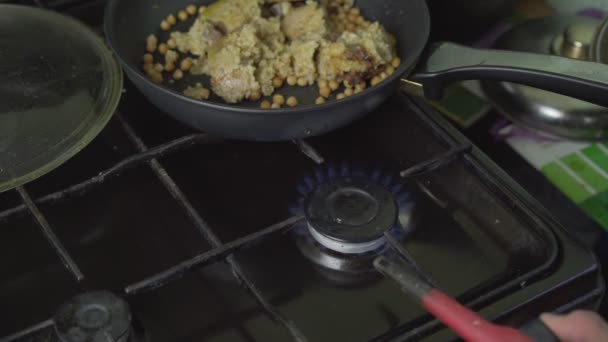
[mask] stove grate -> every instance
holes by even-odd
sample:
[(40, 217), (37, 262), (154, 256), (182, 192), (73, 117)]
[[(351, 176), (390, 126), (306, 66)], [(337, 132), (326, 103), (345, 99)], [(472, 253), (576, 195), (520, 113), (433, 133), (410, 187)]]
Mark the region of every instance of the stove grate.
[[(0, 212), (0, 221), (5, 220), (14, 215), (27, 213), (31, 215), (41, 227), (43, 233), (69, 270), (79, 282), (85, 279), (76, 263), (63, 246), (41, 211), (37, 208), (37, 204), (67, 200), (84, 194), (125, 170), (147, 163), (173, 198), (181, 207), (204, 238), (212, 245), (213, 249), (182, 262), (168, 269), (125, 288), (125, 293), (131, 295), (159, 288), (193, 270), (225, 260), (231, 268), (234, 276), (268, 314), (273, 319), (287, 329), (295, 341), (306, 341), (305, 337), (294, 322), (284, 317), (263, 295), (253, 282), (246, 277), (240, 265), (234, 258), (232, 254), (270, 236), (288, 231), (305, 219), (301, 216), (295, 216), (251, 234), (223, 244), (186, 197), (182, 191), (157, 159), (201, 144), (218, 143), (220, 140), (201, 133), (183, 136), (153, 148), (148, 148), (126, 120), (117, 111), (113, 120), (118, 120), (125, 133), (138, 152), (87, 180), (64, 189), (33, 200), (23, 186), (16, 189), (24, 203)], [(443, 154), (417, 164), (402, 172), (403, 177), (417, 175), (437, 169), (469, 153), (471, 145), (454, 148)], [(27, 333), (46, 328), (48, 324), (39, 324), (14, 335), (6, 341), (13, 341)], [(401, 247), (395, 250), (408, 261), (414, 262), (408, 252)], [(306, 144), (308, 150), (313, 148), (303, 141), (296, 145)], [(313, 152), (320, 156), (318, 152)]]

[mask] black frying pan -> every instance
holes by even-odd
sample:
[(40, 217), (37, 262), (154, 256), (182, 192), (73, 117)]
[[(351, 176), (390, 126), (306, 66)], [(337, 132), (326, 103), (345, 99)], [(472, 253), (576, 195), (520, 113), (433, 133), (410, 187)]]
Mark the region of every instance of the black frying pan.
[[(314, 105), (314, 99), (318, 97), (317, 87), (285, 87), (277, 92), (286, 95), (296, 95), (300, 103), (299, 107), (270, 110), (259, 109), (259, 103), (225, 104), (219, 97), (202, 102), (191, 99), (180, 93), (185, 87), (198, 81), (189, 76), (173, 85), (158, 85), (148, 80), (141, 70), (141, 58), (144, 52), (145, 38), (153, 32), (164, 42), (169, 34), (160, 30), (159, 23), (168, 15), (186, 7), (193, 0), (110, 0), (105, 12), (105, 33), (112, 48), (120, 60), (129, 78), (152, 103), (181, 122), (209, 133), (229, 138), (269, 141), (286, 140), (322, 134), (344, 126), (370, 112), (393, 93), (398, 83), (402, 82), (421, 91), (429, 99), (439, 99), (445, 85), (452, 82), (471, 79), (497, 80), (522, 83), (608, 106), (608, 66), (556, 57), (513, 52), (473, 49), (449, 43), (444, 43), (431, 48), (418, 69), (411, 74), (426, 45), (430, 28), (430, 18), (425, 0), (360, 0), (356, 3), (366, 18), (379, 22), (396, 37), (398, 54), (403, 64), (386, 81), (359, 94), (340, 100), (333, 99), (322, 105)], [(193, 19), (174, 28), (186, 32)], [(205, 5), (214, 1), (204, 0), (195, 3)], [(401, 80), (409, 74), (409, 81)]]

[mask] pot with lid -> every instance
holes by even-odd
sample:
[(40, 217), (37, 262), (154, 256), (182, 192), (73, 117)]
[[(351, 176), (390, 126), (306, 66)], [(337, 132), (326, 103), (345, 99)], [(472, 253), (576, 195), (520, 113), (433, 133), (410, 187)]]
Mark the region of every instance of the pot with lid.
[[(484, 81), (482, 87), (488, 99), (502, 113), (517, 123), (543, 135), (574, 140), (608, 140), (608, 108), (603, 107), (570, 97), (515, 83)], [(574, 59), (599, 62), (608, 64), (608, 23), (595, 18), (571, 15), (561, 15), (531, 20), (515, 27), (500, 38), (494, 46), (499, 49), (556, 55)]]

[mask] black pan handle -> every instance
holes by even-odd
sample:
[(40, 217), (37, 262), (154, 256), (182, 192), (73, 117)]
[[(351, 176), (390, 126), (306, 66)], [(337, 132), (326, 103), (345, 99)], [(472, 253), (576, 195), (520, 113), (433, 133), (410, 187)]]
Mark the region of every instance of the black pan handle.
[(476, 49), (452, 43), (439, 43), (432, 48), (415, 73), (408, 79), (422, 85), (425, 97), (432, 100), (440, 100), (444, 87), (453, 82), (469, 80), (482, 80), (505, 81), (523, 84), (580, 99), (589, 102), (608, 107), (608, 65), (571, 59), (557, 56), (500, 50)]

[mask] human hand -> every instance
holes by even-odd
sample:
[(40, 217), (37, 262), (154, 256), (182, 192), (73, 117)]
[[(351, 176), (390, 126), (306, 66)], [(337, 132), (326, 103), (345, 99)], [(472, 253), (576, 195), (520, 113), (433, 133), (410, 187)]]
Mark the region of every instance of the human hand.
[(587, 342), (608, 341), (608, 323), (600, 316), (596, 312), (578, 310), (566, 315), (543, 314), (540, 318), (554, 333), (562, 342)]

